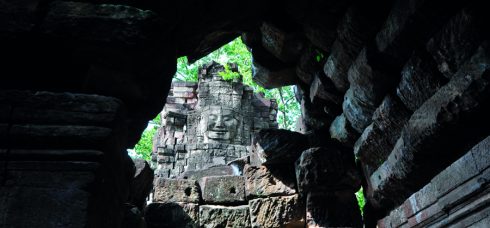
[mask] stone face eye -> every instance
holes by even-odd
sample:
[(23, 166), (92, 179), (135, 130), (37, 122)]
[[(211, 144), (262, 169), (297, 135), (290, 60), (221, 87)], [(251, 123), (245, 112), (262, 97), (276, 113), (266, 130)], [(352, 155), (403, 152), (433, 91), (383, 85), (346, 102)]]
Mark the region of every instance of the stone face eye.
[(228, 115), (224, 116), (223, 117), (224, 122), (225, 121), (229, 121), (233, 119), (232, 116)]
[(217, 117), (215, 116), (217, 115), (211, 114), (209, 116), (209, 120), (216, 120)]

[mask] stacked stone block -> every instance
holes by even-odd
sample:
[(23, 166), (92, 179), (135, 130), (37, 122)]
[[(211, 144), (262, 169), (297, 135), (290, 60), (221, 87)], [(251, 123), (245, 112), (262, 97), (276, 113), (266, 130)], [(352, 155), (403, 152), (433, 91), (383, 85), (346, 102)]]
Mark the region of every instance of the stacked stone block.
[[(125, 108), (121, 101), (114, 98), (95, 95), (7, 90), (0, 93), (0, 227), (121, 227), (125, 210), (124, 203), (130, 203), (142, 206), (141, 196), (145, 197), (145, 193), (140, 193), (130, 187), (134, 174), (134, 166), (125, 149), (127, 127), (125, 123)], [(142, 189), (149, 186), (140, 182)]]

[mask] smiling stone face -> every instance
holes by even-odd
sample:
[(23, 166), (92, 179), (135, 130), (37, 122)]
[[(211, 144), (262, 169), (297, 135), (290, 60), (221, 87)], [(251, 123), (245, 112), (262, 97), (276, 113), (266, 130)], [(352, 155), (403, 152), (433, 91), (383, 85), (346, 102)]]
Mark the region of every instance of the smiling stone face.
[(232, 110), (228, 108), (219, 106), (211, 106), (208, 111), (201, 113), (205, 115), (200, 118), (205, 121), (204, 126), (200, 125), (204, 128), (204, 142), (210, 142), (231, 143), (236, 136), (238, 124), (238, 120), (236, 119)]

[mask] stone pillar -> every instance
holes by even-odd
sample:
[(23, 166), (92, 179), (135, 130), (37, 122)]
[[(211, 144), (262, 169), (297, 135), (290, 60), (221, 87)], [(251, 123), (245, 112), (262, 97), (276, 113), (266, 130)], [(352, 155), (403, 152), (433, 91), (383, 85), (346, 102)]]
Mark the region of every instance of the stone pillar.
[(125, 150), (126, 140), (125, 111), (122, 103), (114, 98), (91, 95), (60, 93), (17, 91), (0, 91), (0, 227), (121, 227), (124, 213), (124, 203), (128, 200), (130, 182), (134, 172), (134, 166)]

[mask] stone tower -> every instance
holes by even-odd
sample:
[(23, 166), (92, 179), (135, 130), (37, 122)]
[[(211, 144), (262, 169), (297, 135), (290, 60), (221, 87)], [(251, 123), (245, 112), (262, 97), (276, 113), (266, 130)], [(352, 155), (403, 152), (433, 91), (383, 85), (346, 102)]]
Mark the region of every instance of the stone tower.
[[(239, 79), (228, 81), (223, 80), (219, 73), (225, 71), (224, 67), (218, 63), (212, 62), (199, 69), (197, 83), (189, 82), (173, 82), (170, 93), (167, 99), (167, 103), (162, 112), (162, 125), (158, 130), (154, 140), (153, 161), (158, 163), (157, 174), (161, 177), (177, 177), (186, 171), (195, 171), (226, 164), (231, 161), (248, 155), (247, 148), (250, 144), (253, 133), (266, 128), (277, 128), (276, 118), (277, 108), (275, 101), (264, 98), (258, 94), (254, 94), (252, 88), (242, 84)], [(230, 65), (229, 70), (237, 72), (237, 65)]]

